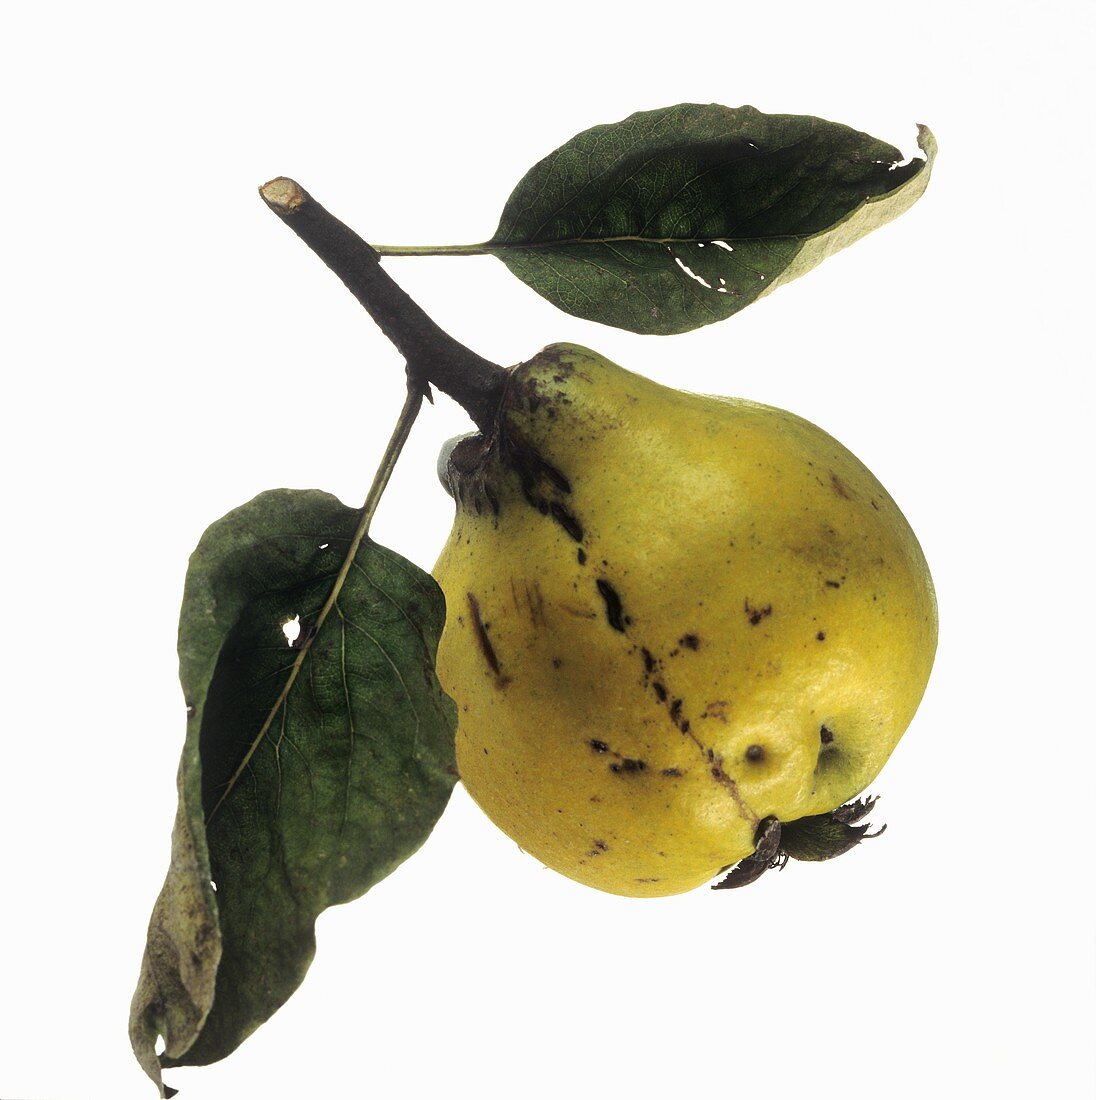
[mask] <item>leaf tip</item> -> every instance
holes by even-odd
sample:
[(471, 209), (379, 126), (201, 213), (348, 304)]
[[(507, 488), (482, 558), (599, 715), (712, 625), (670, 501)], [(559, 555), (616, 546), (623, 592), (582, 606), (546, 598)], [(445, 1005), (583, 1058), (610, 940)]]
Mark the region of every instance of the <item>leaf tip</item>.
[(917, 143), (920, 150), (925, 153), (930, 163), (936, 157), (938, 150), (938, 144), (934, 134), (928, 126), (922, 123), (917, 123)]

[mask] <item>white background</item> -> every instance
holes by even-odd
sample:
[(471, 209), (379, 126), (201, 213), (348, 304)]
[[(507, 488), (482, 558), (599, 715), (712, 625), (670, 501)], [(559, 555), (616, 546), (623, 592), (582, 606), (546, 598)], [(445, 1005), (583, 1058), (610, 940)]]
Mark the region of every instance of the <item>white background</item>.
[[(1094, 969), (1091, 507), (1092, 4), (1059, 2), (877, 4), (553, 3), (539, 7), (475, 5), (137, 4), (24, 4), (3, 30), (3, 477), (0, 820), (0, 1097), (148, 1098), (154, 1092), (130, 1055), (125, 1024), (150, 909), (166, 869), (184, 718), (173, 650), (186, 557), (207, 523), (269, 486), (321, 487), (360, 502), (401, 399), (402, 362), (335, 278), (261, 204), (256, 185), (289, 174), (370, 240), (386, 243), (473, 242), (489, 236), (511, 187), (534, 162), (584, 127), (686, 100), (831, 117), (914, 151), (915, 122), (932, 125), (942, 150), (928, 194), (908, 215), (731, 320), (678, 338), (638, 337), (559, 314), (490, 258), (388, 260), (386, 267), (445, 328), (495, 362), (518, 362), (553, 340), (576, 340), (662, 382), (787, 406), (835, 434), (876, 472), (918, 531), (938, 587), (942, 641), (924, 706), (876, 785), (888, 836), (828, 865), (795, 865), (743, 892), (636, 901), (595, 893), (544, 869), (491, 826), (460, 790), (423, 851), (362, 900), (321, 917), (317, 960), (294, 998), (223, 1064), (166, 1075), (190, 1098), (683, 1096), (1092, 1097), (1094, 1088)], [(435, 482), (434, 452), (468, 421), (444, 398), (422, 416), (374, 527), (374, 536), (428, 568), (445, 538), (452, 507)]]

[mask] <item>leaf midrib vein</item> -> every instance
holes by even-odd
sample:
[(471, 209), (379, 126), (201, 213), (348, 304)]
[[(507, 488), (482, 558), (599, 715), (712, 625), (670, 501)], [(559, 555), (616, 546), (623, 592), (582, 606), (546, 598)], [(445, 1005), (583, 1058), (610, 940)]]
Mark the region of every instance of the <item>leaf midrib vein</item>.
[(350, 540), (342, 563), (309, 637), (301, 645), (286, 682), (239, 764), (230, 777), (217, 801), (206, 818), (207, 826), (232, 792), (268, 733), (279, 711), (284, 707), (316, 639), (320, 636), (326, 621), (337, 601), (367, 533), (378, 503), (421, 403), (421, 393), (410, 387), (403, 409), (359, 517), (359, 521)]

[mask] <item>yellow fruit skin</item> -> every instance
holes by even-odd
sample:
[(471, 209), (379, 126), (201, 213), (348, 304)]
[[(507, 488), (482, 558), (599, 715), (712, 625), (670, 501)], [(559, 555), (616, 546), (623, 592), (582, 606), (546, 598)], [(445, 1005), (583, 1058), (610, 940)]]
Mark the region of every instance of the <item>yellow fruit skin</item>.
[(458, 703), (457, 761), (463, 783), (488, 816), (523, 849), (562, 874), (602, 890), (630, 896), (665, 896), (695, 888), (753, 851), (757, 822), (772, 814), (784, 822), (829, 811), (858, 794), (876, 777), (915, 713), (929, 676), (937, 641), (937, 612), (929, 571), (914, 534), (891, 498), (861, 462), (822, 430), (790, 413), (750, 402), (682, 393), (637, 376), (578, 346), (551, 345), (512, 373), (500, 421), (502, 442), (461, 457), (457, 517), (435, 571), (449, 607), (436, 665), (442, 684)]

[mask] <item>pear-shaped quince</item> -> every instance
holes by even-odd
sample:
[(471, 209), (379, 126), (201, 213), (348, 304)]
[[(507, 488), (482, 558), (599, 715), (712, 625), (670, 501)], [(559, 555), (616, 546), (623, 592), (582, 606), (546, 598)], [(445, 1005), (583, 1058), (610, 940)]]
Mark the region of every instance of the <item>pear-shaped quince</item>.
[(696, 887), (742, 859), (776, 857), (780, 825), (805, 824), (797, 846), (811, 858), (818, 839), (862, 815), (864, 807), (839, 809), (874, 780), (915, 713), (937, 648), (937, 612), (930, 575), (916, 538), (893, 500), (863, 464), (824, 431), (788, 412), (747, 401), (682, 393), (637, 376), (580, 347), (555, 344), (510, 372), (494, 432), (461, 440), (445, 467), (458, 508), (453, 532), (434, 570), (448, 600), (448, 617), (438, 654), (438, 676), (459, 707), (457, 765), (468, 791), (494, 822), (528, 852), (566, 876), (604, 890), (632, 896), (670, 895)]

